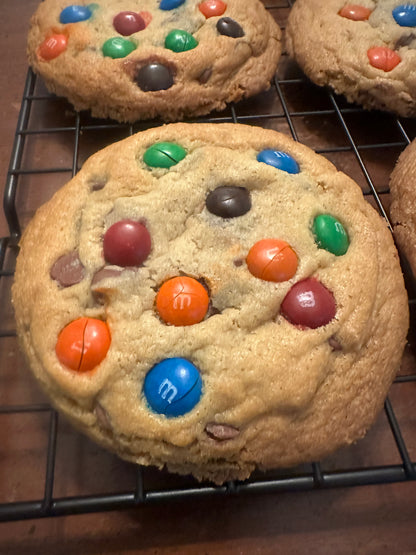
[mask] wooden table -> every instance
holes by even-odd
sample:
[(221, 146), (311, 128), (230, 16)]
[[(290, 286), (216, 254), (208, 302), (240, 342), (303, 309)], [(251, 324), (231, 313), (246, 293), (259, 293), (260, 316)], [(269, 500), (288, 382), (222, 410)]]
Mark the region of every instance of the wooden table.
[[(347, 554), (416, 553), (416, 481), (391, 484), (255, 494), (199, 497), (140, 506), (133, 509), (0, 523), (0, 554), (123, 554), (132, 553), (155, 554), (229, 554), (270, 553)], [(0, 35), (0, 88), (1, 92), (0, 172), (2, 187), (5, 182), (26, 73), (25, 42), (29, 19), (38, 0), (16, 0), (0, 4), (2, 31)], [(38, 424), (30, 416), (13, 426), (10, 416), (0, 415), (0, 490), (9, 502), (40, 496), (44, 477), (43, 434), (48, 425), (40, 418)], [(105, 454), (64, 424), (59, 423), (62, 429), (55, 480), (55, 496), (80, 495), (90, 486), (99, 493), (104, 481), (116, 491), (130, 476), (132, 467)], [(7, 388), (20, 399), (30, 397), (40, 402), (46, 402), (29, 377), (25, 386), (20, 385), (26, 378), (12, 337), (0, 357), (0, 366), (7, 367), (6, 378), (0, 378), (0, 387), (7, 398)], [(370, 449), (369, 459), (381, 455), (390, 461), (391, 440), (381, 416), (374, 429), (364, 441), (363, 451), (345, 451), (334, 458), (341, 465)], [(415, 407), (416, 389), (412, 383), (406, 393), (394, 393), (400, 416), (413, 459), (416, 451)], [(387, 187), (386, 176), (403, 145), (389, 151), (387, 157), (375, 156), (366, 160), (376, 181)], [(297, 120), (300, 139), (315, 147), (322, 134), (322, 126), (313, 122), (312, 117)], [(343, 157), (341, 167), (363, 182), (355, 160)], [(28, 190), (28, 214), (42, 196), (31, 185)], [(408, 349), (403, 372), (415, 373), (415, 363), (412, 350)], [(272, 11), (284, 20), (288, 11), (277, 13), (285, 1), (266, 4), (277, 8)], [(303, 93), (298, 89), (291, 109), (296, 110)], [(0, 236), (9, 234), (3, 216), (0, 221)], [(337, 163), (343, 154), (330, 152), (327, 156)], [(246, 103), (245, 110), (257, 109), (254, 104)], [(20, 457), (10, 455), (10, 449), (16, 449)], [(327, 119), (327, 132), (332, 134), (331, 123)], [(88, 458), (89, 472), (83, 468)], [(309, 93), (318, 94), (312, 86)], [(267, 102), (267, 94), (261, 100)]]

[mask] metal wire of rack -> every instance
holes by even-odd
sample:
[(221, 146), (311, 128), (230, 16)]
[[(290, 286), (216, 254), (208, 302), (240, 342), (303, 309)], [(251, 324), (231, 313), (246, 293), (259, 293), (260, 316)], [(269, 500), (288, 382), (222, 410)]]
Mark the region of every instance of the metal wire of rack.
[[(114, 460), (113, 456), (90, 447), (90, 442), (71, 431), (34, 387), (27, 392), (20, 382), (26, 382), (29, 372), (18, 358), (16, 363), (22, 370), (16, 385), (10, 381), (13, 370), (7, 360), (7, 352), (18, 357), (10, 297), (10, 289), (20, 234), (37, 207), (61, 185), (76, 173), (88, 155), (105, 145), (159, 122), (143, 122), (132, 125), (93, 119), (86, 113), (76, 113), (65, 101), (47, 93), (41, 81), (29, 70), (27, 76), (3, 200), (4, 212), (9, 228), (9, 235), (0, 239), (0, 300), (4, 315), (0, 328), (0, 421), (10, 432), (9, 448), (17, 453), (0, 458), (0, 467), (12, 477), (0, 487), (0, 521), (8, 521), (122, 509), (156, 502), (197, 497), (294, 491), (400, 482), (416, 479), (416, 443), (414, 421), (409, 405), (416, 397), (416, 364), (410, 335), (406, 358), (385, 403), (384, 412), (367, 438), (327, 460), (296, 468), (256, 474), (246, 482), (230, 482), (221, 487), (198, 483), (191, 478), (173, 477), (166, 473)], [(268, 127), (287, 133), (327, 157), (359, 183), (367, 199), (388, 222), (388, 177), (398, 155), (416, 135), (416, 122), (377, 112), (367, 112), (327, 90), (315, 87), (284, 54), (270, 90), (198, 121), (243, 123)], [(91, 494), (88, 488), (76, 487), (70, 493), (58, 484), (59, 467), (63, 465), (59, 447), (68, 442), (81, 450), (81, 465), (90, 458), (103, 457), (112, 472), (129, 475), (130, 483), (126, 487), (124, 480), (119, 488), (108, 482)], [(25, 425), (15, 426), (14, 420), (23, 416), (26, 423), (41, 418), (43, 438), (39, 468), (35, 473), (36, 487), (27, 488), (25, 478), (14, 479), (12, 469), (26, 453), (26, 447), (12, 445), (15, 429), (30, 435)], [(272, 0), (263, 2), (282, 27), (293, 2), (289, 0)], [(403, 258), (403, 263), (412, 321), (415, 321), (416, 290), (413, 278)], [(378, 449), (381, 439), (389, 448)], [(31, 196), (36, 197), (33, 206), (26, 200)], [(12, 393), (4, 394), (10, 382)], [(54, 155), (57, 163), (50, 165)]]

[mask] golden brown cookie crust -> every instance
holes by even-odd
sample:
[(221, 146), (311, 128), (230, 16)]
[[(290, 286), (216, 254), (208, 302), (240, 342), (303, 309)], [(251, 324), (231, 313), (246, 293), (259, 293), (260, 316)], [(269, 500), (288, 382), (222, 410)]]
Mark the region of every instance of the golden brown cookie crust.
[[(127, 460), (160, 466), (220, 483), (228, 479), (246, 479), (255, 467), (271, 468), (315, 460), (362, 437), (378, 413), (401, 360), (408, 324), (407, 297), (392, 237), (383, 220), (364, 199), (358, 186), (322, 156), (274, 131), (234, 124), (174, 124), (142, 132), (92, 155), (79, 173), (39, 210), (22, 237), (13, 290), (18, 335), (30, 365), (56, 407), (86, 433)], [(142, 394), (143, 380), (154, 364), (168, 357), (184, 357), (198, 367), (204, 384), (201, 399), (191, 411), (179, 417), (167, 418), (150, 410)], [(127, 217), (145, 222), (152, 239), (152, 250), (144, 265), (101, 280), (99, 299), (92, 293), (94, 275), (105, 266), (102, 244), (104, 231), (113, 223)], [(106, 320), (111, 331), (111, 346), (104, 361), (91, 372), (73, 372), (60, 363), (54, 350), (59, 332), (80, 315)], [(213, 309), (202, 322), (189, 326), (165, 325), (155, 311), (155, 293), (166, 279), (182, 273), (206, 281)], [(337, 315), (326, 324), (311, 330), (292, 325), (280, 312), (281, 303), (293, 284), (307, 277), (315, 277), (334, 294)], [(300, 260), (294, 277), (278, 284), (253, 277), (245, 261), (249, 248), (261, 238), (275, 237), (288, 241)], [(223, 184), (243, 186), (251, 192), (252, 208), (242, 216), (225, 220), (209, 212), (204, 204), (208, 192)], [(342, 257), (318, 247), (311, 231), (311, 220), (318, 213), (330, 213), (339, 219), (348, 231), (350, 246)], [(185, 158), (169, 169), (151, 169), (142, 161), (145, 150), (160, 140), (180, 144), (187, 152)], [(83, 280), (64, 288), (50, 276), (52, 266), (63, 255), (76, 250), (84, 268)], [(256, 160), (257, 153), (266, 148), (282, 151), (293, 157), (300, 166), (300, 174), (292, 175)]]
[[(227, 103), (251, 96), (269, 87), (281, 53), (281, 30), (260, 1), (227, 0), (224, 15), (206, 18), (199, 9), (200, 0), (188, 0), (176, 9), (165, 11), (158, 8), (159, 2), (155, 0), (127, 0), (121, 3), (114, 0), (101, 0), (89, 20), (66, 24), (59, 23), (61, 10), (72, 3), (68, 0), (44, 0), (33, 16), (28, 38), (28, 59), (34, 71), (42, 76), (49, 90), (68, 99), (77, 110), (90, 110), (94, 117), (108, 117), (127, 122), (158, 117), (166, 121), (172, 121), (191, 116), (197, 116), (225, 108)], [(173, 76), (173, 85), (165, 90), (143, 91), (135, 81), (141, 67), (157, 62), (170, 70)], [(121, 37), (113, 27), (113, 19), (121, 10), (150, 14), (150, 21), (146, 28), (129, 36)], [(178, 28), (191, 33), (198, 42), (197, 47), (183, 52), (174, 52), (164, 46), (165, 37), (171, 31)], [(106, 40), (117, 36), (137, 43), (136, 49), (125, 57), (116, 59), (103, 56), (102, 46)], [(39, 47), (49, 35), (62, 33), (67, 36), (67, 49), (57, 57), (48, 61), (39, 56)], [(244, 36), (232, 37), (220, 34), (215, 25), (224, 17), (233, 19), (243, 30)]]
[(392, 173), (390, 180), (390, 188), (392, 201), (390, 209), (391, 216), (394, 229), (394, 235), (400, 249), (405, 255), (411, 266), (414, 275), (416, 276), (416, 220), (415, 201), (416, 179), (416, 140), (409, 144), (401, 154)]
[[(348, 101), (358, 103), (369, 109), (380, 109), (406, 116), (416, 116), (416, 34), (414, 28), (399, 26), (392, 17), (392, 9), (402, 3), (395, 0), (360, 0), (360, 2), (348, 2), (344, 0), (297, 0), (290, 13), (285, 38), (287, 50), (313, 82), (321, 86), (328, 86), (346, 97)], [(398, 54), (402, 60), (392, 71), (385, 71), (372, 66), (367, 55), (368, 50), (379, 46), (386, 47)], [(355, 21), (339, 15), (339, 11), (348, 4), (358, 4), (371, 10), (368, 20)]]

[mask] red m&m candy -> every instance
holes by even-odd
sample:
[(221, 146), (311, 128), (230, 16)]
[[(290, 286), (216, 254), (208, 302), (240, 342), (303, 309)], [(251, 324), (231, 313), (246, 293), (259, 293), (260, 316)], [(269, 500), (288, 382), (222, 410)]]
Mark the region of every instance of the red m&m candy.
[(222, 0), (206, 0), (199, 4), (199, 9), (203, 15), (207, 18), (218, 16), (222, 15), (226, 10), (227, 6)]
[(84, 372), (91, 370), (100, 364), (105, 357), (110, 346), (111, 340), (110, 332), (106, 323), (100, 320), (92, 318), (83, 317), (69, 323), (59, 334), (55, 349), (59, 361), (65, 366), (75, 371)]
[(57, 57), (64, 52), (67, 48), (67, 39), (66, 35), (62, 34), (53, 34), (44, 40), (40, 45), (37, 51), (37, 54), (39, 58), (45, 61), (49, 61)]
[(207, 313), (209, 302), (209, 296), (204, 286), (194, 278), (183, 276), (178, 276), (167, 281), (162, 285), (158, 292), (156, 299), (156, 307), (160, 316), (165, 323), (177, 326), (183, 326), (192, 325), (201, 322)]
[(145, 29), (146, 23), (142, 16), (138, 13), (130, 11), (124, 11), (118, 13), (113, 20), (113, 25), (116, 31), (122, 35), (127, 36)]
[(139, 266), (145, 261), (149, 254), (151, 249), (151, 242), (150, 235), (146, 227), (142, 223), (132, 220), (127, 219), (116, 222), (105, 233), (103, 242), (104, 258), (109, 263), (124, 267)]
[(276, 239), (263, 239), (254, 244), (247, 255), (246, 262), (249, 270), (254, 276), (267, 281), (280, 282), (288, 280), (296, 273), (298, 262), (297, 256), (289, 244), (282, 240)]
[(371, 65), (376, 68), (388, 72), (392, 70), (401, 62), (401, 58), (397, 52), (390, 49), (391, 48), (380, 46), (375, 47), (371, 48), (367, 51), (368, 58)]
[(302, 327), (314, 329), (327, 324), (334, 318), (336, 311), (336, 306), (334, 297), (331, 291), (315, 278), (308, 278), (295, 283), (285, 297), (281, 305), (281, 313), (291, 323)]

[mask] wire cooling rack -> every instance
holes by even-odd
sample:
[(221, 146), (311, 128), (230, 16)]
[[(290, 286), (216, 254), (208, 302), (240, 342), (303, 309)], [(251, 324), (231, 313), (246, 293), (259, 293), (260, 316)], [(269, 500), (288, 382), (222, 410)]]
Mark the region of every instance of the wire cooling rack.
[[(195, 497), (305, 490), (398, 482), (416, 479), (416, 418), (413, 406), (416, 398), (416, 362), (413, 350), (414, 340), (410, 334), (401, 369), (391, 389), (382, 414), (364, 439), (324, 460), (310, 465), (264, 473), (257, 472), (246, 482), (230, 482), (220, 487), (122, 461), (74, 431), (50, 406), (39, 390), (19, 353), (15, 335), (10, 293), (18, 242), (21, 232), (38, 207), (75, 174), (88, 156), (106, 145), (147, 127), (158, 125), (156, 121), (127, 125), (92, 118), (86, 113), (75, 113), (66, 101), (49, 94), (40, 80), (29, 70), (27, 76), (4, 195), (4, 210), (10, 234), (0, 239), (0, 305), (2, 312), (0, 328), (0, 471), (3, 478), (0, 484), (0, 520), (6, 521), (112, 510), (169, 500)], [(416, 135), (416, 121), (377, 112), (367, 112), (325, 89), (314, 86), (284, 54), (270, 90), (198, 121), (244, 123), (274, 129), (288, 134), (325, 156), (360, 185), (366, 198), (388, 222), (389, 202), (388, 180), (398, 155)], [(265, 0), (264, 4), (283, 29), (292, 4), (290, 0)], [(415, 320), (416, 287), (404, 258), (403, 262), (413, 329)]]

